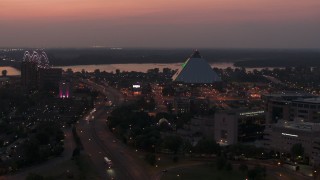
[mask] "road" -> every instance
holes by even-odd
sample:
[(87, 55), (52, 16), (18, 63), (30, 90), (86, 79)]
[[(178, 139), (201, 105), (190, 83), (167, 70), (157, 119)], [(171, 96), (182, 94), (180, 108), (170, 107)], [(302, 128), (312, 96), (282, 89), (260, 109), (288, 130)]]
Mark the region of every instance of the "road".
[[(110, 110), (107, 110), (104, 101), (104, 97), (100, 97), (95, 104), (95, 110), (82, 119), (77, 125), (77, 131), (82, 142), (84, 146), (84, 150), (90, 157), (95, 167), (99, 174), (100, 179), (129, 179), (146, 180), (150, 179), (147, 173), (140, 164), (136, 162), (132, 156), (132, 152), (123, 144), (115, 139), (114, 135), (107, 129), (106, 122), (107, 117)], [(115, 89), (111, 88), (107, 88), (89, 81), (85, 82), (95, 89), (101, 92), (111, 100), (115, 106), (120, 104), (123, 100), (121, 94)], [(104, 162), (103, 157), (107, 157), (112, 160), (113, 168), (108, 170)]]
[(276, 84), (285, 85), (285, 84), (278, 79), (272, 76), (270, 76), (264, 75), (265, 78), (272, 82)]

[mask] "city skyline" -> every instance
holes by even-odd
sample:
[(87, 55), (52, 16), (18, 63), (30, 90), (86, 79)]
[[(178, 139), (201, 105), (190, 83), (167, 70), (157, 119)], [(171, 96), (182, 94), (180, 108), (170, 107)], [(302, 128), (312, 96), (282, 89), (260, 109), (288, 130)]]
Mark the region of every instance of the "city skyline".
[(130, 47), (137, 48), (141, 47), (160, 48), (164, 47), (173, 48), (300, 48), (320, 48), (319, 35), (320, 26), (318, 22), (320, 2), (309, 0), (301, 2), (266, 0), (259, 1), (247, 0), (242, 1), (228, 0), (204, 0), (196, 1), (192, 0), (171, 2), (167, 0), (150, 2), (145, 0), (133, 1), (128, 0), (107, 2), (98, 0), (90, 1), (81, 0), (77, 1), (73, 0), (64, 1), (60, 0), (39, 1), (35, 0), (22, 1), (18, 0), (2, 0), (0, 4), (2, 8), (0, 15), (0, 34), (1, 38), (0, 47), (90, 47), (95, 46), (118, 47)]
[(230, 180), (289, 179), (310, 180), (320, 178), (320, 0), (291, 1), (285, 0), (175, 0), (135, 0), (0, 0), (0, 179), (13, 180), (51, 179), (126, 180), (168, 180), (172, 179), (195, 180), (226, 179)]

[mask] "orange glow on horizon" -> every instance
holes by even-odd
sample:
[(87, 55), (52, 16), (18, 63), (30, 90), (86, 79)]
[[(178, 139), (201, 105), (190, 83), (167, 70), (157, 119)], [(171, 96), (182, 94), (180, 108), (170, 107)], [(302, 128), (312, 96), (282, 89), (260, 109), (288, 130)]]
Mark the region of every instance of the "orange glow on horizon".
[(0, 0), (0, 46), (9, 47), (80, 47), (97, 46), (120, 47), (207, 47), (276, 48), (320, 48), (319, 39), (320, 0), (314, 0), (181, 0), (62, 0)]
[(57, 21), (72, 20), (101, 19), (108, 20), (117, 19), (121, 20), (126, 19), (134, 21), (149, 22), (174, 22), (174, 23), (194, 21), (211, 22), (224, 22), (253, 21), (257, 20), (274, 21), (304, 19), (308, 19), (314, 17), (319, 17), (320, 2), (309, 0), (300, 1), (284, 0), (281, 1), (277, 0), (241, 0), (243, 1), (235, 0), (179, 0), (175, 1), (167, 0), (156, 1), (144, 0), (123, 0), (119, 1), (115, 0), (108, 0), (107, 2), (103, 0), (1, 0), (0, 5), (1, 9), (0, 14), (0, 20), (5, 21), (20, 20), (50, 20)]

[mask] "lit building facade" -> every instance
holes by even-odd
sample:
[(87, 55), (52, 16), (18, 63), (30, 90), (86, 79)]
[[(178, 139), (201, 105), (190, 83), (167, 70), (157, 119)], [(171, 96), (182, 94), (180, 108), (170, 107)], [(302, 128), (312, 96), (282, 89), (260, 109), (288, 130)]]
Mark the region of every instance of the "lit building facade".
[(306, 122), (320, 123), (320, 97), (316, 97), (314, 98), (309, 98), (297, 100), (295, 100), (291, 102), (290, 111), (290, 118), (291, 122), (294, 118), (300, 119)]
[(132, 93), (134, 96), (138, 96), (142, 94), (142, 88), (140, 83), (135, 83), (137, 84), (133, 84), (132, 87)]
[(69, 98), (71, 97), (70, 84), (69, 82), (60, 82), (59, 87), (59, 98), (65, 99), (63, 98)]
[(189, 113), (190, 111), (190, 99), (186, 97), (177, 97), (175, 98), (174, 99), (173, 105), (174, 109), (174, 112), (178, 114), (180, 114)]
[(310, 158), (310, 164), (317, 166), (320, 165), (320, 137), (319, 139), (320, 131), (320, 97), (305, 93), (280, 93), (276, 94), (263, 95), (263, 99), (265, 102), (265, 106), (267, 125), (264, 132), (264, 139), (263, 143), (266, 148), (281, 152), (289, 153), (294, 144), (301, 144), (304, 149), (304, 154)]
[[(302, 106), (297, 104), (299, 102), (304, 99), (312, 98), (317, 97), (313, 95), (306, 93), (302, 93), (282, 92), (284, 93), (280, 93), (263, 95), (262, 98), (264, 102), (265, 109), (266, 115), (266, 122), (269, 124), (277, 123), (277, 121), (281, 120), (281, 119), (293, 121), (294, 119), (299, 117), (299, 112), (315, 106), (307, 105), (305, 105), (309, 103), (307, 102), (302, 105)], [(304, 119), (307, 121), (312, 122), (312, 119)], [(296, 103), (292, 102), (297, 101)], [(303, 116), (306, 117), (308, 116)]]
[(265, 141), (264, 145), (266, 148), (281, 152), (290, 153), (291, 148), (295, 144), (301, 144), (304, 149), (304, 154), (310, 158), (310, 164), (318, 166), (320, 163), (320, 124), (318, 123), (303, 122), (295, 121), (294, 122), (290, 121), (278, 121), (277, 123), (269, 125), (266, 128), (264, 137)]
[(265, 122), (265, 116), (263, 110), (228, 110), (226, 111), (220, 111), (215, 113), (214, 120), (214, 129), (215, 134), (214, 137), (217, 142), (223, 145), (235, 144), (239, 142), (253, 142), (257, 140), (262, 139), (263, 135), (264, 128)]

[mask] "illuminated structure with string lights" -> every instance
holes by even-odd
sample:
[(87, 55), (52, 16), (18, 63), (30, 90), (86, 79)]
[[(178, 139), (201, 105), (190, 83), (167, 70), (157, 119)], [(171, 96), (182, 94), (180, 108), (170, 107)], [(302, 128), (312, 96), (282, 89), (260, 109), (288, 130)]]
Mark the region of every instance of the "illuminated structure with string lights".
[(33, 51), (32, 54), (28, 51), (25, 51), (23, 59), (23, 62), (27, 62), (37, 64), (35, 65), (39, 68), (49, 68), (49, 61), (47, 55), (43, 50), (38, 50), (40, 51)]
[(31, 52), (27, 51), (24, 54), (23, 60), (21, 64), (21, 76), (22, 86), (26, 88), (27, 89), (41, 89), (54, 87), (58, 86), (59, 81), (61, 80), (62, 74), (62, 69), (58, 68), (51, 68), (49, 65), (49, 61), (46, 53), (42, 50), (39, 50)]

